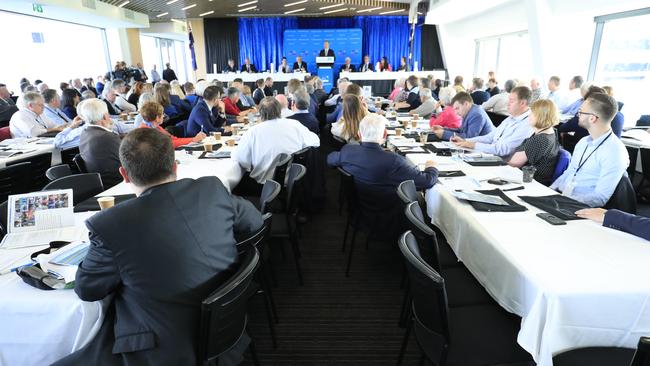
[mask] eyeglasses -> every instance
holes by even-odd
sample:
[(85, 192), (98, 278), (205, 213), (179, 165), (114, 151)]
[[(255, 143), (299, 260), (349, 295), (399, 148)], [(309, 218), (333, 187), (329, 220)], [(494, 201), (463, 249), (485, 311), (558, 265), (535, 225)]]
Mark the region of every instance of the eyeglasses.
[(579, 111), (577, 113), (578, 117), (580, 115), (589, 115), (593, 116), (598, 119), (599, 118), (601, 118), (597, 115), (589, 112), (585, 112)]

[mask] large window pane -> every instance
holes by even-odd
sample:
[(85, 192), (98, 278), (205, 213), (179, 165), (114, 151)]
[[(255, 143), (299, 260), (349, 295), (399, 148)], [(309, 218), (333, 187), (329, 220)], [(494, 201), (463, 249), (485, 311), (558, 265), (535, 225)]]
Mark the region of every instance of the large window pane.
[(478, 67), (476, 69), (476, 76), (487, 75), (489, 71), (497, 71), (497, 64), (499, 41), (498, 37), (497, 38), (480, 41), (479, 42)]
[(478, 50), (477, 62), (475, 66), (476, 76), (481, 77), (485, 77), (489, 71), (495, 71), (498, 80), (504, 81), (508, 79), (518, 79), (525, 80), (529, 78), (532, 73), (532, 60), (529, 36), (527, 32), (509, 34), (481, 40), (477, 40)]

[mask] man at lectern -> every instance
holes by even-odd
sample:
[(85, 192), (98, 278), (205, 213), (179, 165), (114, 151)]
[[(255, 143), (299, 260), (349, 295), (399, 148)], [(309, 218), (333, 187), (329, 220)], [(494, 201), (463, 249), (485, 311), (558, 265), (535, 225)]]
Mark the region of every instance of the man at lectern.
[(297, 56), (296, 58), (296, 62), (293, 65), (293, 71), (306, 72), (308, 72), (307, 65), (306, 63), (302, 61), (302, 57), (301, 56)]
[(335, 57), (335, 54), (333, 50), (329, 48), (329, 43), (326, 39), (324, 42), (324, 49), (321, 50), (319, 54), (319, 57)]

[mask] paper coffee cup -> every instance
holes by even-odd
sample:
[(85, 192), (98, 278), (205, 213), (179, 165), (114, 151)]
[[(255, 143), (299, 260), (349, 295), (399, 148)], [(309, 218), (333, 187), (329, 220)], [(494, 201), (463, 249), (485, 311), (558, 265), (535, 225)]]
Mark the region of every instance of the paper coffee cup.
[(221, 134), (222, 136), (221, 132), (213, 132), (213, 134), (212, 134), (214, 139), (218, 141), (219, 140), (221, 139)]
[(396, 128), (396, 136), (401, 136), (403, 131), (403, 129), (401, 128)]
[(212, 152), (213, 150), (213, 145), (210, 143), (206, 143), (203, 145), (204, 151), (208, 152)]
[(107, 197), (101, 197), (97, 198), (97, 201), (102, 211), (103, 210), (113, 207), (115, 202), (115, 197), (109, 196), (105, 196)]
[(413, 129), (417, 128), (417, 122), (416, 120), (412, 120), (411, 122), (411, 126)]
[(229, 139), (231, 140), (226, 141), (227, 146), (235, 146), (235, 140), (233, 139)]

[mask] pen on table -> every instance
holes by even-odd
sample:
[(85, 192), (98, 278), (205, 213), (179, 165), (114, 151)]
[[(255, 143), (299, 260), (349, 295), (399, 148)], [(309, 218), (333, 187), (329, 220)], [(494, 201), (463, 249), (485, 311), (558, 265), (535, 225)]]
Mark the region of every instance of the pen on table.
[(0, 271), (0, 275), (4, 275), (12, 272), (16, 272), (19, 268), (27, 266), (30, 266), (34, 264), (33, 262), (29, 262), (9, 269), (7, 269)]
[(504, 192), (509, 191), (521, 190), (524, 189), (524, 186), (519, 186), (517, 187), (506, 189), (501, 190)]

